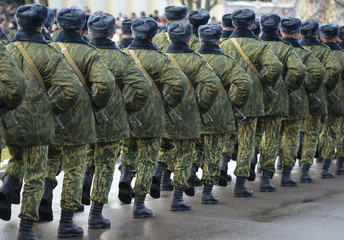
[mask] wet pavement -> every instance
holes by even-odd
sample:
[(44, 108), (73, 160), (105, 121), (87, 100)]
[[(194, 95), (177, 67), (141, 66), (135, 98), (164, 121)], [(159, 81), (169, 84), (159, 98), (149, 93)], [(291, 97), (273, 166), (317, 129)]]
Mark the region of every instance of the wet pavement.
[[(344, 239), (344, 176), (337, 176), (333, 179), (320, 179), (321, 164), (317, 163), (312, 166), (310, 173), (314, 180), (313, 184), (305, 184), (299, 183), (298, 187), (292, 188), (280, 187), (281, 172), (277, 171), (272, 181), (277, 187), (277, 193), (262, 193), (258, 191), (260, 177), (259, 173), (255, 182), (249, 182), (248, 186), (254, 191), (254, 198), (233, 198), (234, 183), (230, 183), (226, 188), (215, 186), (214, 191), (221, 201), (219, 205), (201, 205), (201, 197), (202, 187), (196, 187), (195, 197), (184, 197), (192, 206), (192, 210), (187, 212), (170, 212), (170, 206), (173, 192), (162, 192), (161, 198), (157, 200), (147, 196), (146, 206), (154, 211), (154, 217), (147, 219), (132, 219), (132, 212), (133, 203), (129, 205), (122, 205), (117, 197), (119, 174), (117, 162), (115, 176), (109, 199), (109, 204), (104, 206), (103, 216), (112, 221), (112, 228), (104, 230), (88, 230), (87, 225), (89, 206), (86, 205), (84, 213), (75, 213), (74, 222), (85, 230), (83, 239), (157, 239), (162, 240), (175, 239), (257, 239), (261, 240), (270, 239)], [(61, 191), (62, 174), (58, 177), (59, 185), (54, 191), (53, 207), (54, 211), (54, 221), (47, 223), (37, 223), (34, 227), (35, 232), (44, 239), (56, 239), (60, 215), (59, 203)], [(19, 223), (18, 215), (20, 210), (19, 205), (12, 205), (12, 218), (10, 222), (0, 221), (0, 239), (16, 239)], [(293, 177), (298, 181), (302, 170), (296, 165), (292, 173)], [(230, 174), (234, 170), (235, 162), (230, 162)], [(331, 167), (334, 172), (335, 168), (334, 162)], [(201, 171), (196, 174), (201, 178)]]

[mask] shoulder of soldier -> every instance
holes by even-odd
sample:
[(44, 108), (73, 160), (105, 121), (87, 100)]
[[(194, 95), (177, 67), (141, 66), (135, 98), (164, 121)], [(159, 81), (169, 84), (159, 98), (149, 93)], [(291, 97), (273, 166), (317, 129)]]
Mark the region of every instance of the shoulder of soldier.
[(292, 47), (292, 44), (286, 41), (282, 40), (281, 42), (291, 47)]

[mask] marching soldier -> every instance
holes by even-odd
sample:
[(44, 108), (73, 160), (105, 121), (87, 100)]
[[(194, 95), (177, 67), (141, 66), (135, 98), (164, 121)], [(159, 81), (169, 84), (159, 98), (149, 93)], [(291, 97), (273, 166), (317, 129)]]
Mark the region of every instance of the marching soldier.
[[(236, 197), (249, 197), (253, 196), (253, 191), (248, 189), (245, 184), (246, 180), (250, 175), (251, 160), (254, 154), (255, 134), (257, 122), (257, 117), (264, 116), (263, 89), (263, 85), (274, 86), (282, 71), (282, 65), (274, 54), (268, 49), (268, 45), (257, 39), (250, 29), (255, 19), (255, 13), (249, 9), (238, 9), (233, 12), (232, 17), (233, 24), (236, 28), (230, 37), (220, 45), (221, 49), (227, 54), (235, 58), (242, 67), (250, 76), (253, 82), (253, 91), (248, 100), (246, 105), (241, 109), (246, 116), (248, 118), (237, 125), (238, 131), (238, 144), (239, 142), (238, 152), (237, 165), (234, 173), (237, 177), (234, 193)], [(252, 175), (255, 169), (251, 169)]]
[(189, 46), (197, 52), (201, 45), (200, 42), (199, 37), (198, 30), (201, 25), (203, 25), (207, 24), (210, 18), (210, 15), (208, 11), (202, 8), (197, 8), (199, 9), (192, 9), (189, 11), (188, 18), (189, 22), (192, 26), (192, 35), (188, 43)]
[(231, 13), (227, 13), (222, 16), (222, 24), (221, 22), (223, 29), (223, 33), (220, 41), (222, 42), (228, 39), (235, 29), (232, 22), (232, 15)]
[(119, 44), (119, 48), (121, 49), (125, 49), (126, 48), (132, 43), (133, 39), (131, 28), (131, 27), (133, 20), (131, 19), (126, 19), (122, 21), (121, 26), (121, 36), (122, 38)]
[(256, 18), (253, 24), (252, 25), (251, 31), (255, 34), (253, 35), (256, 35), (259, 39), (259, 36), (261, 32), (261, 28), (260, 24), (259, 19)]
[[(336, 173), (339, 175), (344, 175), (344, 117), (343, 114), (340, 120), (338, 135), (337, 150), (337, 154), (336, 152), (337, 158), (337, 168)], [(344, 26), (341, 26), (339, 29), (338, 41), (338, 45), (342, 48), (344, 49)]]

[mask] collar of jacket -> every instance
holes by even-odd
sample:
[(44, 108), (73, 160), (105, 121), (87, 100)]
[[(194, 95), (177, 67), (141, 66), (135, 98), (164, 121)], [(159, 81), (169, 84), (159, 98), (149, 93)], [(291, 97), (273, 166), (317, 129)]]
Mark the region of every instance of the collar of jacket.
[(194, 52), (194, 50), (190, 48), (190, 47), (187, 43), (183, 42), (172, 42), (166, 50), (165, 52), (168, 53), (190, 53)]
[(85, 44), (89, 45), (88, 44), (84, 39), (83, 41), (82, 35), (78, 34), (77, 32), (71, 31), (60, 31), (58, 35), (54, 38), (54, 42), (76, 43)]
[(222, 38), (229, 38), (233, 32), (234, 31), (223, 30)]
[(87, 42), (89, 45), (90, 43), (90, 39), (85, 36), (81, 35), (83, 40)]
[(16, 34), (13, 39), (13, 41), (27, 41), (41, 43), (48, 44), (48, 43), (45, 39), (44, 35), (41, 32), (37, 31), (29, 31), (19, 30)]
[(338, 42), (338, 45), (342, 48), (344, 49), (344, 42)]
[(197, 28), (193, 27), (192, 29), (192, 33), (198, 38), (199, 37), (198, 32), (198, 26)]
[(134, 39), (132, 43), (128, 46), (128, 49), (134, 49), (151, 50), (156, 50), (158, 49), (154, 46), (152, 42), (146, 39), (142, 40), (144, 39)]
[(323, 43), (326, 45), (329, 47), (330, 47), (331, 50), (344, 50), (335, 42), (331, 42), (327, 43)]
[(274, 31), (272, 32), (262, 32), (262, 35), (260, 37), (261, 40), (266, 41), (282, 41), (278, 34)]
[(205, 43), (204, 44), (203, 43), (198, 51), (199, 54), (210, 54), (221, 55), (225, 55), (225, 54), (220, 48), (217, 44), (213, 44)]
[(293, 47), (297, 47), (302, 48), (302, 46), (296, 38), (282, 38), (282, 40), (290, 43), (290, 45), (291, 43)]
[(245, 38), (253, 38), (257, 39), (257, 38), (250, 29), (244, 28), (238, 28), (234, 30), (230, 37), (231, 38), (236, 38), (240, 37)]
[(305, 37), (300, 40), (300, 44), (303, 46), (306, 45), (304, 46), (313, 45), (321, 45), (321, 43), (314, 37)]
[(126, 48), (133, 42), (133, 38), (124, 38), (120, 41), (119, 46), (120, 49)]
[(106, 38), (92, 38), (90, 44), (96, 47), (96, 48), (103, 49), (112, 49), (119, 50), (119, 49), (116, 44), (116, 43), (111, 40), (112, 39)]

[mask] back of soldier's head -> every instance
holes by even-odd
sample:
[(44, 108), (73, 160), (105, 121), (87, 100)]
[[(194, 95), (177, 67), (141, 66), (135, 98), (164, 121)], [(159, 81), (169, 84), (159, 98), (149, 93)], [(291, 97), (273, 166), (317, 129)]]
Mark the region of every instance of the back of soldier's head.
[(230, 13), (226, 13), (228, 14), (224, 14), (222, 17), (222, 26), (225, 28), (231, 28), (235, 29), (234, 28), (232, 21), (232, 14)]
[(99, 38), (106, 38), (112, 35), (116, 30), (116, 21), (113, 15), (112, 15), (108, 13), (100, 13), (102, 14), (94, 15), (90, 16), (90, 17), (87, 24), (88, 25), (88, 29), (90, 33), (91, 37), (96, 39)]
[(278, 30), (280, 28), (281, 24), (281, 20), (280, 16), (274, 13), (270, 13), (270, 14), (263, 15), (260, 19), (260, 23), (262, 31), (265, 32), (274, 32)]
[(259, 23), (259, 19), (255, 19), (255, 20), (252, 25), (251, 30), (254, 34), (254, 35), (259, 36), (259, 35), (261, 32), (261, 28)]
[(73, 7), (69, 7), (71, 8), (63, 8), (58, 11), (57, 18), (57, 22), (60, 29), (72, 31), (81, 30), (85, 26), (86, 20), (86, 13), (81, 9)]
[(342, 41), (344, 41), (344, 26), (340, 26), (339, 29), (339, 33), (338, 38)]
[(289, 17), (281, 19), (281, 25), (280, 27), (282, 34), (293, 35), (300, 32), (301, 26), (301, 20), (297, 18), (293, 17)]
[(187, 13), (187, 8), (184, 6), (167, 6), (165, 9), (165, 15), (167, 20), (170, 21), (177, 21), (182, 20), (186, 17)]
[(19, 7), (16, 11), (16, 16), (18, 25), (24, 30), (35, 30), (40, 27), (43, 26), (46, 21), (48, 17), (48, 9), (46, 6), (39, 4), (26, 4), (28, 5), (23, 5)]
[(300, 32), (302, 36), (307, 37), (312, 37), (318, 34), (319, 30), (319, 22), (317, 20), (313, 19), (308, 19), (304, 21), (303, 21), (301, 25), (301, 30)]
[(339, 34), (339, 25), (335, 24), (331, 23), (333, 24), (325, 24), (321, 25), (319, 29), (320, 35), (321, 38), (328, 39), (333, 39), (335, 41)]
[(132, 31), (131, 28), (133, 21), (132, 19), (126, 19), (122, 21), (121, 26), (121, 32), (122, 36), (123, 34), (128, 35), (132, 35)]
[(55, 16), (55, 12), (54, 9), (50, 8), (48, 8), (48, 14), (46, 22), (44, 24), (45, 27), (49, 29), (50, 29), (54, 21)]
[(188, 13), (188, 18), (189, 22), (194, 28), (198, 28), (199, 26), (207, 24), (210, 18), (210, 14), (209, 13), (206, 9), (200, 8), (196, 9), (194, 9), (190, 10), (189, 15)]
[(215, 43), (219, 42), (222, 36), (223, 31), (221, 25), (217, 24), (208, 24), (200, 26), (198, 31), (201, 42), (208, 43)]
[(190, 24), (184, 21), (179, 21), (171, 23), (168, 26), (168, 30), (169, 38), (171, 41), (172, 42), (177, 42), (175, 43), (182, 42), (187, 42), (190, 40), (192, 33), (192, 28)]
[(156, 22), (153, 18), (149, 17), (142, 17), (144, 18), (135, 19), (132, 23), (131, 29), (132, 31), (133, 37), (134, 39), (143, 40), (149, 40), (153, 38), (157, 34), (158, 26)]
[(241, 28), (248, 28), (252, 25), (255, 20), (256, 16), (254, 11), (250, 9), (236, 9), (232, 14), (232, 22), (234, 26), (234, 27)]

